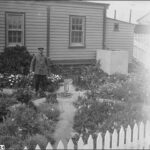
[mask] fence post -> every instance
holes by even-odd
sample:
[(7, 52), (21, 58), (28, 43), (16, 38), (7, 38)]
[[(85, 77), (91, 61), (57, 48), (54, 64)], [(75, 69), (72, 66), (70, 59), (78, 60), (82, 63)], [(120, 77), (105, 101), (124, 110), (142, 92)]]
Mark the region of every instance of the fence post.
[(145, 127), (145, 149), (149, 149), (150, 143), (150, 122), (148, 121), (147, 120)]
[(46, 150), (53, 150), (53, 149), (50, 142), (49, 142), (46, 147)]
[(67, 145), (67, 149), (74, 149), (74, 145), (72, 141), (72, 139), (70, 139)]
[(104, 138), (104, 149), (110, 149), (110, 134), (108, 130), (107, 131)]
[(90, 135), (88, 139), (87, 143), (86, 147), (87, 145), (87, 149), (94, 149), (93, 140), (92, 136)]
[(123, 149), (124, 147), (124, 140), (125, 136), (124, 129), (121, 125), (121, 128), (119, 134), (119, 149)]
[(25, 145), (24, 150), (28, 150), (27, 145), (26, 147)]
[(64, 145), (61, 140), (60, 140), (58, 144), (57, 149), (62, 149), (60, 150), (64, 149)]
[(138, 148), (138, 127), (136, 123), (135, 124), (133, 130), (133, 139), (132, 144), (133, 142), (133, 148)]
[(35, 148), (35, 150), (41, 150), (41, 149), (38, 144), (37, 144)]
[(128, 125), (126, 132), (126, 147), (127, 149), (131, 149), (131, 127)]
[(84, 149), (84, 143), (82, 139), (82, 137), (80, 137), (78, 143), (78, 149)]
[(112, 138), (112, 149), (116, 149), (117, 148), (117, 144), (118, 138), (117, 130), (116, 129), (113, 131)]
[(103, 144), (102, 143), (102, 137), (101, 133), (98, 133), (98, 136), (96, 142), (96, 149), (102, 149)]
[(144, 124), (145, 123), (141, 122), (139, 128), (139, 148), (142, 149), (143, 149), (144, 145)]

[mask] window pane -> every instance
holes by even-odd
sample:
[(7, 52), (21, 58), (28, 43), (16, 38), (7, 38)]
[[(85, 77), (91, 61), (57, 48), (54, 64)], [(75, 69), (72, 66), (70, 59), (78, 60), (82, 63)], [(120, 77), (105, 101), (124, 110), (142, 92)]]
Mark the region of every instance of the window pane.
[(12, 31), (9, 31), (8, 34), (8, 42), (11, 43), (12, 43)]
[(82, 25), (79, 25), (79, 30), (82, 30)]
[(72, 24), (75, 24), (75, 18), (72, 18)]
[(75, 39), (75, 32), (73, 31), (72, 33), (71, 42), (74, 43)]
[(75, 30), (75, 25), (72, 25), (72, 30)]
[(13, 43), (16, 43), (17, 41), (17, 31), (12, 31), (13, 35)]
[(79, 19), (79, 24), (82, 24), (82, 18)]
[(20, 30), (19, 32), (18, 30), (18, 42), (21, 43), (21, 35), (22, 35)]
[(11, 29), (12, 29), (12, 20), (10, 16), (8, 18), (8, 28)]
[(17, 29), (17, 20), (16, 16), (13, 16), (13, 29)]
[(19, 16), (18, 19), (18, 29), (21, 29), (21, 25), (22, 19), (21, 21), (21, 16)]
[(74, 45), (71, 46), (82, 46), (84, 43), (84, 21), (85, 21), (84, 17), (82, 17), (78, 16), (80, 17), (76, 16), (74, 17), (72, 17), (71, 22), (72, 20), (71, 25), (71, 29), (70, 34), (71, 38), (70, 41), (71, 39), (70, 43)]

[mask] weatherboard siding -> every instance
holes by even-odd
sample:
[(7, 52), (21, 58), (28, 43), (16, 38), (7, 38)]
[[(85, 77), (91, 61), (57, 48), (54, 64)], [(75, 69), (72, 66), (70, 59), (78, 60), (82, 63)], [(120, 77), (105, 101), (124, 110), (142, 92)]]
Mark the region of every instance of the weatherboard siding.
[[(0, 2), (0, 52), (2, 52), (5, 46), (5, 12), (21, 12), (25, 13), (25, 45), (30, 53), (37, 53), (37, 47), (41, 46), (47, 49), (47, 43), (49, 43), (49, 57), (53, 60), (59, 61), (68, 60), (92, 60), (96, 58), (96, 49), (102, 49), (103, 43), (103, 19), (104, 5), (98, 5), (86, 3), (81, 3), (69, 2), (67, 3), (63, 2), (57, 3), (59, 2), (51, 2), (43, 1), (45, 2), (25, 1), (4, 1), (4, 0)], [(86, 17), (85, 34), (85, 48), (69, 48), (69, 15), (77, 15)], [(50, 20), (49, 38), (49, 42), (47, 42), (47, 7), (50, 11), (50, 15), (49, 22)]]
[(45, 7), (46, 6), (41, 6), (37, 4), (34, 2), (12, 1), (0, 1), (0, 41), (0, 52), (2, 52), (5, 46), (5, 12), (21, 12), (25, 13), (25, 35), (25, 45), (30, 53), (37, 53), (37, 47), (42, 46), (46, 48), (47, 36), (47, 11)]
[[(106, 40), (105, 46), (106, 44), (106, 48), (114, 50), (124, 50), (130, 52), (128, 53), (129, 55), (129, 62), (133, 61), (132, 60), (133, 50), (133, 40), (134, 30), (134, 26), (135, 25), (124, 22), (116, 20), (109, 18), (107, 18), (106, 21), (106, 38), (105, 42)], [(114, 31), (114, 23), (119, 23), (119, 31)]]
[[(95, 59), (96, 57), (96, 49), (98, 49), (102, 48), (103, 34), (103, 8), (97, 9), (99, 8), (94, 8), (91, 6), (89, 10), (89, 6), (85, 7), (87, 6), (81, 7), (80, 5), (76, 6), (72, 5), (66, 6), (60, 5), (62, 6), (57, 5), (53, 5), (50, 9), (50, 58), (53, 60), (72, 60), (91, 59)], [(84, 16), (86, 17), (85, 34), (85, 48), (69, 48), (69, 16), (71, 15), (75, 15)]]

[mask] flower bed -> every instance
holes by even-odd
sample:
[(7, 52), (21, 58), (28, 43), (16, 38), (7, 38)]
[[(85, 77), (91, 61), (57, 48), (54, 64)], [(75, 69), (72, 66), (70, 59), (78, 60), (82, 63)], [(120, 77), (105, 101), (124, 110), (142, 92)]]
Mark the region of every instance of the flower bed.
[[(17, 100), (14, 96), (14, 103), (13, 101), (9, 101), (9, 97), (4, 97), (4, 94), (0, 99), (0, 105), (1, 109), (0, 110), (2, 111), (1, 115), (3, 115), (2, 119), (0, 123), (0, 143), (5, 145), (8, 150), (8, 148), (23, 149), (25, 145), (26, 146), (28, 146), (31, 150), (36, 144), (40, 144), (41, 147), (46, 144), (50, 141), (53, 145), (54, 143), (53, 132), (54, 132), (56, 124), (58, 120), (59, 114), (60, 113), (56, 106), (56, 100), (51, 102), (52, 101), (47, 101), (37, 106), (33, 103), (32, 102), (31, 95), (26, 90), (24, 94), (22, 90), (18, 95)], [(20, 104), (15, 106), (17, 107), (10, 107), (14, 105), (15, 104)], [(26, 95), (30, 95), (27, 98)], [(53, 99), (55, 98), (57, 97), (53, 97)], [(18, 103), (18, 101), (20, 102), (22, 103)]]

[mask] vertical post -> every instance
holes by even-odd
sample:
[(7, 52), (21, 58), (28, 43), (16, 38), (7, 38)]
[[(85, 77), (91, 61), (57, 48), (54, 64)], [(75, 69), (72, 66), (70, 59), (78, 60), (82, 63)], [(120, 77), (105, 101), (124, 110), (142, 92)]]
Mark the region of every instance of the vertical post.
[(116, 10), (114, 10), (114, 19), (116, 19)]
[(132, 10), (130, 10), (129, 22), (130, 24), (131, 22), (131, 20)]
[(50, 45), (50, 7), (48, 5), (47, 10), (47, 55), (46, 53), (47, 57), (49, 57)]
[(103, 49), (107, 48), (106, 47), (105, 44), (106, 30), (106, 8), (107, 10), (106, 6), (104, 9), (103, 16)]

